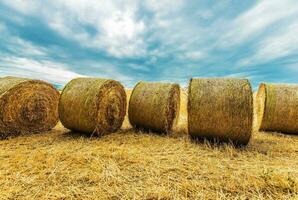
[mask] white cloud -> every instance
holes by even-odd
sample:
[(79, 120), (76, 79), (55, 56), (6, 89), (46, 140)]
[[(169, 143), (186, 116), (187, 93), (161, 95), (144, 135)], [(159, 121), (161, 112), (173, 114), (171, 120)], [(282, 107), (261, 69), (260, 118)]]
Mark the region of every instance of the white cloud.
[(292, 24), (284, 30), (282, 30), (276, 34), (272, 36), (269, 37), (260, 43), (257, 53), (256, 57), (259, 59), (262, 58), (267, 60), (268, 59), (272, 59), (281, 57), (289, 55), (294, 52), (298, 50), (298, 21), (294, 24)]
[(35, 45), (30, 42), (23, 39), (10, 33), (9, 29), (3, 24), (0, 23), (0, 30), (2, 37), (0, 40), (4, 46), (15, 55), (30, 56), (45, 56), (48, 49), (38, 46)]
[(123, 65), (121, 64), (123, 63), (115, 64), (111, 64), (110, 62), (106, 61), (99, 61), (85, 60), (81, 60), (79, 66), (80, 66), (79, 70), (83, 71), (90, 74), (90, 76), (93, 76), (102, 78), (115, 79), (121, 81), (127, 81), (132, 80), (132, 77), (126, 75), (120, 72), (122, 71), (118, 70), (121, 69)]
[[(127, 66), (132, 69), (137, 71), (141, 71), (147, 73), (149, 73), (150, 72), (150, 68), (146, 66), (141, 65), (139, 64), (129, 63)], [(154, 58), (152, 58), (148, 61), (147, 65), (148, 64), (155, 64), (156, 61), (154, 61), (152, 63), (152, 59), (154, 60)]]
[(1, 67), (5, 75), (16, 75), (20, 76), (33, 78), (46, 80), (52, 82), (64, 84), (72, 79), (76, 77), (81, 77), (82, 75), (71, 71), (66, 69), (68, 68), (63, 64), (50, 61), (46, 60), (39, 61), (21, 57), (7, 56), (2, 56), (0, 59), (0, 65), (4, 65)]
[[(146, 47), (142, 37), (145, 27), (143, 22), (137, 20), (135, 15), (136, 9), (133, 2), (128, 1), (126, 6), (123, 5), (105, 1), (90, 1), (87, 3), (84, 1), (58, 1), (63, 10), (63, 12), (58, 13), (53, 19), (52, 15), (47, 17), (51, 27), (59, 32), (66, 37), (71, 37), (78, 41), (81, 45), (93, 48), (106, 50), (110, 54), (116, 57), (130, 57), (143, 55), (145, 53)], [(95, 35), (91, 35), (83, 28), (80, 27), (83, 25), (89, 25), (93, 27), (97, 33)]]
[(41, 2), (37, 0), (29, 0), (31, 1), (23, 0), (12, 0), (14, 1), (8, 0), (2, 0), (2, 3), (6, 4), (6, 5), (11, 7), (20, 12), (24, 14), (33, 14), (31, 13), (36, 12), (37, 8), (39, 7)]
[(180, 9), (184, 2), (182, 1), (184, 0), (161, 0), (163, 1), (157, 0), (145, 0), (144, 2), (146, 6), (149, 10), (154, 11), (158, 18), (159, 17), (163, 17), (167, 15)]
[[(124, 66), (147, 76), (151, 66), (160, 70), (160, 76), (170, 75), (174, 78), (180, 77), (188, 73), (180, 66), (181, 62), (186, 67), (191, 64), (193, 68), (199, 65), (209, 69), (189, 69), (189, 76), (195, 71), (210, 75), (219, 73), (211, 64), (228, 66), (234, 66), (240, 56), (245, 54), (246, 58), (239, 62), (241, 66), (265, 62), (296, 53), (298, 44), (297, 38), (298, 32), (297, 24), (298, 16), (298, 0), (267, 0), (257, 1), (252, 7), (240, 14), (234, 19), (229, 18), (238, 11), (221, 14), (231, 3), (227, 0), (214, 3), (211, 8), (205, 5), (201, 6), (196, 2), (191, 2), (197, 8), (191, 9), (193, 13), (189, 13), (189, 2), (181, 0), (115, 0), (111, 1), (101, 0), (60, 0), (42, 1), (38, 0), (26, 1), (19, 0), (13, 1), (3, 0), (5, 3), (23, 14), (37, 17), (52, 29), (67, 39), (72, 40), (81, 46), (98, 50), (99, 52), (104, 51), (117, 58), (143, 58), (139, 66), (133, 62), (121, 65), (116, 58), (111, 66), (103, 63), (103, 67), (98, 67), (102, 64), (98, 61), (91, 63), (80, 61), (85, 67), (81, 66), (82, 71), (87, 72), (91, 69), (98, 69), (104, 76), (129, 81), (131, 77), (122, 74), (120, 70)], [(22, 40), (16, 40), (10, 48), (16, 55), (18, 64), (9, 59), (13, 69), (22, 69), (33, 74), (39, 73), (47, 67), (66, 70), (65, 74), (55, 80), (63, 80), (73, 76), (68, 65), (48, 61), (48, 53), (54, 53)], [(248, 44), (250, 48), (256, 47), (255, 52), (249, 58), (246, 53), (236, 54), (242, 44)], [(28, 66), (38, 66), (36, 73)], [(50, 71), (49, 73), (56, 73), (63, 74), (63, 71)], [(231, 73), (237, 72), (237, 68), (230, 69)], [(31, 56), (38, 57), (39, 61), (35, 61)], [(178, 68), (177, 73), (173, 72), (174, 67)], [(220, 54), (222, 50), (227, 50), (227, 53)], [(25, 68), (19, 67), (23, 64), (29, 67)], [(31, 57), (32, 59), (24, 58), (22, 57)], [(48, 76), (54, 80), (54, 76)]]
[(256, 47), (256, 52), (250, 57), (243, 59), (239, 62), (240, 66), (245, 66), (258, 63), (258, 64), (263, 63), (274, 60), (275, 59), (280, 58), (294, 54), (298, 55), (298, 21), (296, 21), (285, 28), (276, 32), (275, 34), (269, 36), (263, 40), (259, 42), (259, 43)]
[[(4, 3), (22, 13), (29, 15), (35, 15), (46, 21), (50, 27), (66, 38), (75, 40), (83, 46), (91, 48), (105, 50), (110, 54), (117, 57), (125, 57), (142, 56), (146, 51), (146, 46), (142, 36), (145, 30), (144, 22), (136, 19), (137, 6), (137, 2), (133, 0), (125, 1), (121, 0), (113, 1), (97, 0), (99, 1), (89, 0), (67, 0), (69, 1), (55, 0), (49, 1), (43, 4), (39, 1), (21, 1), (23, 0), (11, 1), (5, 0)], [(95, 29), (95, 34), (93, 35), (88, 32), (85, 28), (85, 26), (89, 26)]]
[(200, 60), (206, 57), (205, 53), (201, 51), (188, 51), (190, 52), (186, 52), (182, 57), (184, 59), (191, 60), (195, 60), (193, 61), (197, 60)]
[(20, 38), (16, 37), (12, 37), (9, 39), (10, 41), (9, 49), (16, 54), (22, 54), (22, 56), (45, 56), (47, 51), (45, 48), (34, 45), (31, 43)]
[(51, 28), (59, 33), (59, 34), (68, 39), (72, 39), (77, 41), (84, 46), (91, 47), (95, 44), (91, 41), (92, 39), (84, 29), (74, 21), (70, 20), (70, 19), (65, 17), (65, 13), (64, 15), (63, 12), (55, 12), (50, 15), (52, 16), (47, 16), (46, 19), (49, 26)]
[(287, 65), (287, 68), (297, 73), (298, 71), (298, 63), (292, 63), (294, 64)]
[(244, 78), (251, 79), (254, 77), (249, 74), (250, 73), (244, 72), (239, 72), (237, 73), (233, 73), (224, 75), (224, 77), (237, 78)]
[(6, 26), (4, 24), (0, 23), (0, 32), (2, 32), (6, 31)]
[(237, 18), (230, 24), (226, 24), (225, 30), (230, 30), (219, 39), (219, 44), (224, 47), (227, 47), (239, 44), (244, 41), (250, 39), (265, 30), (273, 24), (279, 21), (290, 17), (297, 18), (298, 16), (298, 1), (294, 0), (262, 0), (264, 1), (259, 1), (256, 5), (249, 10), (244, 13)]
[[(147, 33), (148, 29), (154, 29), (158, 33), (152, 38), (160, 40), (167, 46), (174, 45), (178, 48), (183, 47), (178, 45), (173, 41), (177, 40), (182, 41), (192, 36), (194, 32), (187, 29), (181, 29), (178, 27), (183, 27), (185, 22), (180, 18), (173, 19), (171, 15), (181, 9), (185, 3), (183, 0), (148, 0), (144, 1), (136, 0), (117, 0), (113, 1), (97, 0), (98, 1), (90, 0), (54, 0), (43, 3), (37, 0), (29, 1), (11, 1), (5, 0), (6, 4), (24, 14), (37, 16), (46, 21), (52, 29), (60, 33), (63, 37), (77, 41), (82, 46), (106, 51), (109, 54), (116, 57), (142, 57), (151, 53), (147, 51), (147, 46), (150, 41), (145, 41), (144, 35)], [(154, 13), (153, 18), (149, 20), (147, 25), (141, 18), (137, 18), (140, 6), (144, 5), (147, 10)], [(86, 30), (86, 25), (91, 27), (96, 31), (92, 35)]]
[(134, 13), (116, 12), (111, 17), (104, 19), (101, 25), (101, 29), (103, 33), (99, 38), (102, 43), (112, 55), (119, 57), (124, 56), (133, 56), (144, 55), (146, 50), (145, 44), (141, 36), (145, 29), (144, 21), (136, 22), (134, 19)]
[[(105, 50), (110, 54), (116, 57), (129, 57), (140, 56), (145, 53), (146, 47), (142, 37), (145, 29), (144, 22), (137, 20), (135, 15), (136, 13), (136, 8), (133, 1), (124, 2), (120, 3), (108, 1), (78, 1), (57, 1), (60, 6), (60, 10), (63, 9), (63, 12), (56, 13), (56, 15), (51, 14), (46, 17), (51, 27), (59, 32), (66, 37), (75, 39), (82, 45), (88, 47)], [(90, 35), (82, 26), (89, 25), (96, 30), (95, 35)]]
[[(147, 48), (147, 41), (145, 41), (144, 35), (147, 31), (147, 27), (156, 29), (163, 28), (164, 33), (156, 34), (164, 42), (172, 46), (176, 38), (182, 39), (186, 37), (188, 30), (181, 31), (178, 27), (185, 23), (180, 19), (173, 20), (170, 15), (181, 9), (184, 3), (182, 0), (148, 0), (144, 1), (136, 0), (120, 0), (110, 1), (100, 0), (96, 1), (92, 0), (53, 0), (46, 3), (46, 6), (38, 1), (11, 1), (5, 0), (6, 4), (23, 13), (23, 14), (34, 15), (41, 17), (48, 23), (50, 27), (66, 38), (75, 40), (83, 46), (103, 50), (116, 57), (136, 57), (148, 55)], [(150, 20), (150, 24), (146, 24), (142, 19), (138, 19), (137, 16), (141, 3), (145, 8), (154, 13), (154, 18)], [(86, 25), (92, 27), (96, 31), (95, 36), (87, 32), (84, 27)], [(173, 24), (177, 27), (172, 29)]]

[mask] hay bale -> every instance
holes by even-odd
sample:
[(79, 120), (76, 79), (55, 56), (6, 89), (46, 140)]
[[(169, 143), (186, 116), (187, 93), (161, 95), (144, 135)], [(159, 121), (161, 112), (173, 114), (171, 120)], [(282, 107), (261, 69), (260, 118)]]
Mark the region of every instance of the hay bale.
[(267, 84), (263, 83), (260, 84), (257, 96), (257, 112), (258, 126), (259, 130), (268, 131), (274, 131), (287, 133), (294, 134), (298, 134), (298, 85), (280, 84)]
[(248, 143), (251, 136), (253, 119), (253, 99), (251, 86), (248, 80), (244, 79), (209, 78), (198, 78), (196, 79), (191, 79), (189, 85), (188, 108), (188, 123), (189, 133), (192, 137), (199, 138), (215, 139), (221, 141), (229, 141), (241, 145), (245, 145)]
[(58, 123), (58, 111), (59, 93), (52, 85), (42, 81), (13, 77), (0, 78), (0, 134), (1, 138), (22, 134), (42, 132), (52, 129)]
[(139, 82), (134, 88), (131, 95), (130, 99), (128, 112), (129, 118), (131, 125), (137, 128), (159, 132), (163, 133), (167, 133), (171, 132), (174, 124), (175, 124), (179, 114), (180, 98), (180, 88), (178, 84), (162, 83), (157, 83)]
[(69, 82), (65, 87), (62, 92), (59, 105), (59, 114), (62, 124), (67, 128), (76, 131), (87, 133), (94, 133), (100, 136), (109, 133), (114, 132), (120, 128), (123, 122), (126, 112), (126, 94), (122, 85), (118, 81), (96, 78), (77, 78)]

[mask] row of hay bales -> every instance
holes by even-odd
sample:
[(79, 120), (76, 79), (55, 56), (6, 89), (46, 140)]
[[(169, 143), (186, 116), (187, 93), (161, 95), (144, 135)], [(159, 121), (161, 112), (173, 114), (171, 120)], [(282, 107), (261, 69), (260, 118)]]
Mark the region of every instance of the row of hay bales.
[[(43, 81), (12, 77), (0, 78), (0, 131), (1, 137), (7, 137), (13, 134), (19, 134), (41, 132), (49, 130), (55, 126), (59, 119), (66, 128), (80, 132), (98, 135), (102, 135), (116, 131), (121, 127), (126, 113), (126, 94), (124, 88), (118, 81), (94, 78), (78, 78), (71, 81), (65, 86), (61, 94), (51, 85)], [(251, 86), (248, 80), (244, 79), (212, 78), (195, 78), (190, 80), (188, 91), (188, 127), (189, 135), (194, 138), (205, 138), (222, 141), (230, 141), (236, 144), (244, 145), (248, 143), (252, 134), (253, 120), (253, 94)], [(151, 130), (156, 132), (165, 133), (171, 132), (179, 116), (180, 98), (180, 89), (179, 84), (139, 82), (134, 88), (131, 95), (128, 110), (128, 115), (131, 125), (138, 129)], [(258, 127), (262, 130), (278, 131), (292, 133), (298, 133), (298, 86), (283, 85), (261, 84), (257, 96), (257, 117)]]

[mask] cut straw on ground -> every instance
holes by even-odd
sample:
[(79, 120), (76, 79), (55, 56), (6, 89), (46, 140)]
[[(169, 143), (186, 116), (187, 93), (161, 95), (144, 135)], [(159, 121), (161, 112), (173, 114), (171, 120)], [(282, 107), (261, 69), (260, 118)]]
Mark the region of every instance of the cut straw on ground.
[[(100, 138), (71, 133), (60, 124), (53, 130), (47, 133), (21, 137), (0, 141), (0, 190), (1, 194), (0, 199), (32, 199), (33, 195), (37, 199), (156, 199), (177, 199), (181, 200), (196, 199), (282, 199), (298, 199), (298, 136), (286, 134), (255, 132), (248, 146), (239, 149), (227, 144), (215, 145), (207, 141), (196, 143), (189, 139), (186, 133), (175, 133), (164, 136), (145, 133), (132, 129), (127, 118), (126, 118), (120, 131)], [(183, 131), (187, 130), (187, 91), (181, 91), (181, 117), (179, 117), (178, 127), (173, 128)], [(127, 91), (128, 97), (131, 91)]]

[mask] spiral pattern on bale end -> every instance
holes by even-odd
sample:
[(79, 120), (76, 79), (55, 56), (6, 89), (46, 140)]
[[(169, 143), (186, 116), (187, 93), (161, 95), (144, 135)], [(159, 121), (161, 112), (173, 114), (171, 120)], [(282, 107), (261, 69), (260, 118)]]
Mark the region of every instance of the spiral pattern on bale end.
[(43, 81), (14, 77), (5, 77), (0, 79), (0, 132), (1, 138), (22, 134), (43, 132), (51, 129), (58, 123), (58, 112), (59, 92), (50, 84)]
[(130, 99), (128, 112), (129, 118), (131, 125), (137, 128), (146, 130), (150, 130), (162, 133), (168, 133), (172, 131), (173, 127), (177, 120), (179, 114), (180, 98), (180, 88), (178, 84), (163, 83), (159, 83), (139, 82), (134, 88), (131, 95)]
[(248, 80), (244, 79), (211, 78), (198, 78), (196, 79), (191, 79), (189, 85), (188, 108), (188, 124), (189, 134), (194, 138), (205, 138), (213, 140), (217, 140), (227, 142), (232, 142), (237, 145), (246, 145), (251, 137), (253, 121), (253, 96), (251, 86)]
[(298, 134), (298, 85), (282, 84), (271, 84), (261, 83), (257, 95), (257, 123), (259, 130), (266, 131), (271, 131), (287, 133), (294, 134)]
[(126, 112), (126, 94), (122, 85), (118, 81), (96, 78), (77, 78), (69, 82), (65, 87), (62, 92), (59, 104), (59, 113), (60, 119), (63, 125), (70, 130), (101, 135), (117, 131), (122, 125)]

